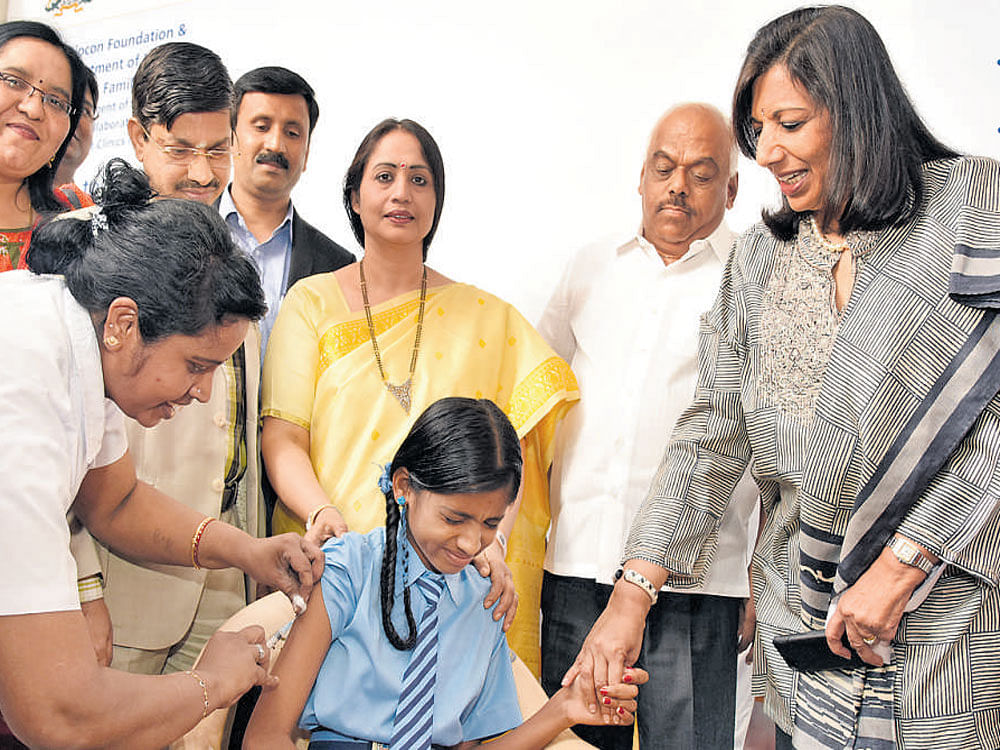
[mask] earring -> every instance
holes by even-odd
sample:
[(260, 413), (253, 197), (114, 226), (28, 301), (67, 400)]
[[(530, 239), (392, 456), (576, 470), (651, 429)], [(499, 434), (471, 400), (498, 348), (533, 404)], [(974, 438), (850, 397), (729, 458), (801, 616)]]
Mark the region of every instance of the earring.
[(48, 161), (48, 165), (50, 168), (53, 167), (55, 155), (53, 155)]
[(110, 348), (117, 347), (120, 341), (114, 335), (109, 335), (104, 338), (104, 343), (106, 347)]
[(406, 502), (405, 500), (405, 496), (401, 495), (396, 500), (397, 505), (401, 508), (405, 507)]

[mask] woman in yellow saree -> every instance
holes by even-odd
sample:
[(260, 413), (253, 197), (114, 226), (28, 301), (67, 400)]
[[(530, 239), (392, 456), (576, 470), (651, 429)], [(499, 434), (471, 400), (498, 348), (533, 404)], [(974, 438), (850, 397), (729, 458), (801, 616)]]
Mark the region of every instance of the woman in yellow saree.
[[(549, 523), (547, 477), (556, 426), (579, 396), (573, 373), (512, 306), (481, 290), (449, 279), (425, 265), (426, 252), (438, 224), (444, 199), (444, 171), (440, 152), (429, 132), (411, 120), (384, 120), (361, 143), (345, 179), (344, 200), (355, 235), (365, 248), (363, 260), (332, 273), (308, 277), (291, 288), (282, 305), (266, 354), (263, 381), (263, 457), (279, 500), (273, 516), (273, 532), (307, 529), (317, 541), (351, 530), (364, 533), (384, 523), (384, 499), (376, 480), (417, 417), (431, 402), (450, 395), (494, 400), (510, 418), (521, 440), (525, 468), (520, 502), (504, 520), (497, 541), (483, 553), (496, 581), (505, 578), (503, 558), (512, 572), (520, 606), (508, 639), (515, 650), (537, 674), (539, 597), (545, 534)], [(501, 595), (496, 585), (486, 604)]]

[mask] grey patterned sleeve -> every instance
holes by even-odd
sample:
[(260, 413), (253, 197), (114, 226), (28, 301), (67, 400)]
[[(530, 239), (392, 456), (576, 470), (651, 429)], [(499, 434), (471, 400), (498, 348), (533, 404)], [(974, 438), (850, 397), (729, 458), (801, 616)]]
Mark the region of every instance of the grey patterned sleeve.
[(693, 402), (679, 418), (646, 498), (632, 523), (624, 552), (624, 560), (642, 559), (665, 568), (671, 573), (671, 585), (693, 585), (704, 575), (714, 553), (717, 527), (750, 457), (750, 447), (744, 418), (741, 388), (746, 348), (736, 343), (745, 340), (745, 307), (740, 291), (738, 264), (730, 259), (713, 309), (701, 317), (698, 382)]
[(1000, 396), (997, 396), (977, 419), (972, 428), (905, 517), (898, 528), (899, 533), (929, 549), (944, 560), (995, 585), (1000, 583), (1000, 557), (996, 551), (1000, 546), (1000, 462), (996, 459), (1000, 453)]

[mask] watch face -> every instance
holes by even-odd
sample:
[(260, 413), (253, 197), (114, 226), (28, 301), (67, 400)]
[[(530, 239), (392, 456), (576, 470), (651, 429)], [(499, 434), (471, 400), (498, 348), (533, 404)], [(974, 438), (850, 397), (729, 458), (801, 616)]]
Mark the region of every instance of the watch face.
[(895, 547), (899, 558), (907, 561), (913, 559), (919, 552), (916, 546), (910, 541), (896, 537)]

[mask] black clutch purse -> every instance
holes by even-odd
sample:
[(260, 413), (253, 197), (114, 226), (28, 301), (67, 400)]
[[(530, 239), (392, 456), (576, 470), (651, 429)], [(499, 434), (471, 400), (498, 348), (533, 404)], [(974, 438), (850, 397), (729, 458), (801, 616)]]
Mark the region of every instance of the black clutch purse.
[(773, 637), (773, 644), (789, 666), (800, 672), (811, 672), (835, 669), (850, 669), (867, 665), (851, 647), (847, 640), (845, 632), (841, 642), (850, 650), (852, 655), (850, 659), (846, 659), (830, 651), (823, 629)]

